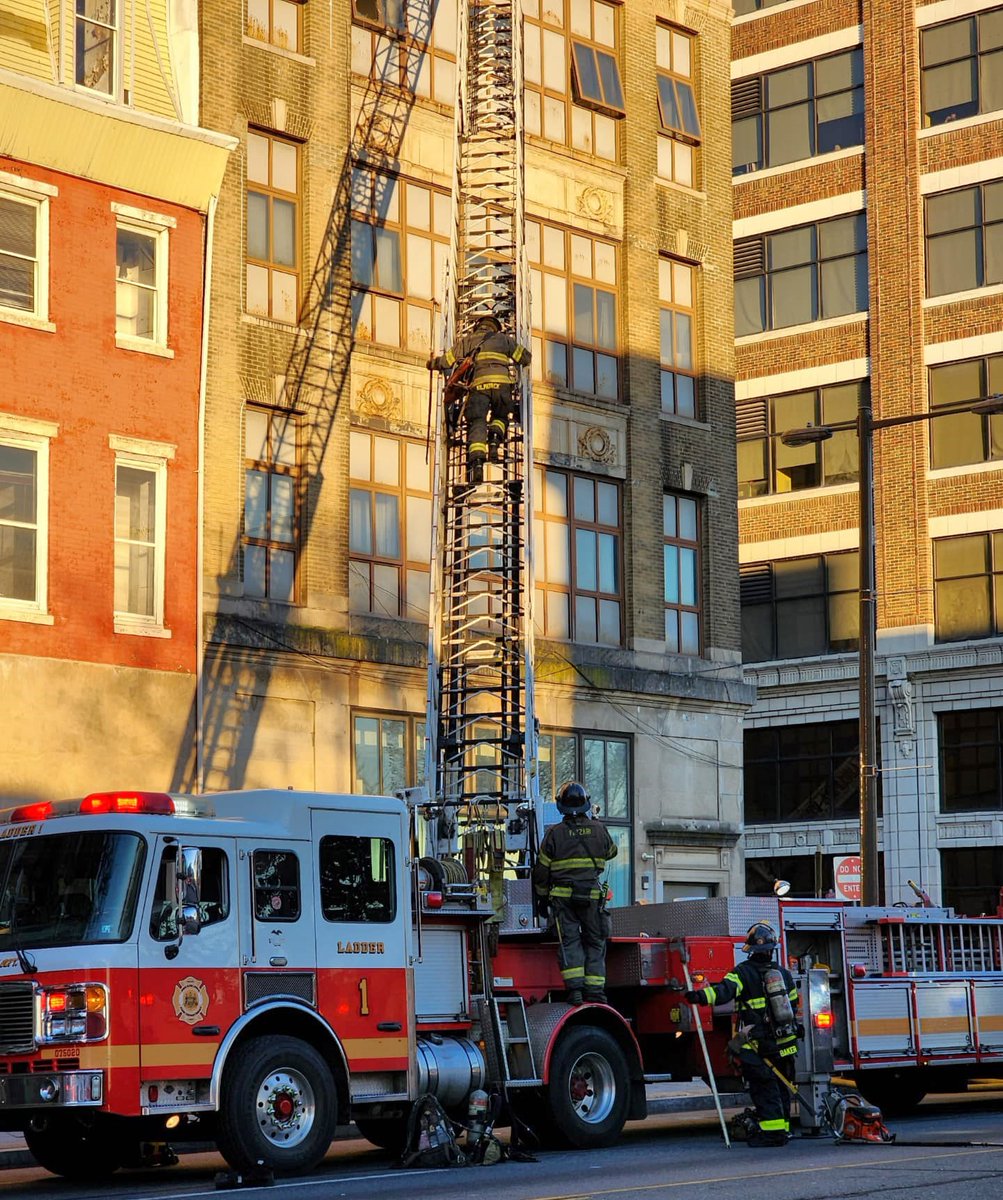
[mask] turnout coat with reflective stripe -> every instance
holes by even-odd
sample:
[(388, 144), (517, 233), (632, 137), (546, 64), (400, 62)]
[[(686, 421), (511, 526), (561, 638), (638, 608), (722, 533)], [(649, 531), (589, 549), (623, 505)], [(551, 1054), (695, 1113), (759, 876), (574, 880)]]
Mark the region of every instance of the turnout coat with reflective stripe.
[(528, 349), (520, 345), (509, 335), (499, 331), (492, 331), (487, 334), (471, 333), (463, 336), (443, 356), (442, 361), (447, 368), (451, 368), (458, 362), (476, 352), (470, 386), (475, 389), (511, 387), (514, 383), (511, 365), (524, 366), (530, 362), (531, 355)]
[(561, 823), (548, 829), (541, 845), (533, 872), (533, 886), (538, 895), (559, 898), (569, 898), (573, 895), (583, 899), (600, 899), (598, 878), (607, 861), (616, 857), (617, 848), (604, 824), (595, 818), (573, 815), (564, 817)]
[(758, 965), (751, 957), (738, 965), (718, 983), (704, 985), (703, 990), (707, 1004), (720, 1005), (735, 1001), (737, 1019), (740, 1026), (752, 1026), (743, 1044), (753, 1051), (763, 1054), (785, 1057), (796, 1052), (796, 1032), (776, 1039), (769, 1017), (763, 979), (766, 971), (774, 968), (781, 971), (793, 1011), (797, 1012), (798, 994), (792, 975), (783, 967), (773, 961)]

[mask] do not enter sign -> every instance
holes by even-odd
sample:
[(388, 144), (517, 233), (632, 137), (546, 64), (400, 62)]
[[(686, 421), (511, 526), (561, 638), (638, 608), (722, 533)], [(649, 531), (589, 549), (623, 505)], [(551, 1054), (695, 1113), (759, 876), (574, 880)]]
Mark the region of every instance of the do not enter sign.
[(861, 898), (861, 860), (859, 855), (834, 857), (834, 871), (835, 891), (837, 898), (858, 902)]

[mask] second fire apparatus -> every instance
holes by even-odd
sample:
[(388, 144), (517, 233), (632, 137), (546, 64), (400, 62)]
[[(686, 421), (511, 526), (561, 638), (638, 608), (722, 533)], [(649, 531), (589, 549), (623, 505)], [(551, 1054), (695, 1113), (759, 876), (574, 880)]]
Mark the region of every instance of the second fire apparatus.
[[(553, 946), (513, 900), (500, 928), (487, 895), (467, 881), (459, 859), (450, 871), (415, 852), (413, 813), (398, 799), (254, 790), (197, 798), (144, 792), (92, 794), (80, 800), (32, 804), (7, 812), (0, 836), (0, 1127), (22, 1131), (41, 1164), (67, 1178), (96, 1179), (135, 1159), (142, 1141), (213, 1140), (236, 1169), (303, 1170), (322, 1159), (339, 1125), (353, 1119), (364, 1136), (383, 1146), (400, 1145), (411, 1104), (431, 1091), (451, 1113), (463, 1114), (473, 1089), (499, 1090), (545, 1140), (585, 1147), (613, 1143), (627, 1120), (646, 1116), (645, 1084), (704, 1075), (691, 1008), (681, 1001), (685, 960), (696, 983), (723, 975), (735, 963), (746, 927), (759, 918), (778, 922), (786, 960), (798, 966), (806, 1037), (800, 1071), (802, 1127), (819, 1130), (819, 1093), (832, 1070), (853, 1075), (868, 1096), (906, 1100), (998, 1070), (1003, 1061), (1003, 920), (958, 918), (939, 909), (862, 909), (826, 902), (751, 897), (615, 909), (608, 963), (609, 1005), (566, 1005)], [(715, 1073), (723, 1091), (740, 1087), (724, 1051), (731, 1029), (727, 1013), (701, 1010)]]

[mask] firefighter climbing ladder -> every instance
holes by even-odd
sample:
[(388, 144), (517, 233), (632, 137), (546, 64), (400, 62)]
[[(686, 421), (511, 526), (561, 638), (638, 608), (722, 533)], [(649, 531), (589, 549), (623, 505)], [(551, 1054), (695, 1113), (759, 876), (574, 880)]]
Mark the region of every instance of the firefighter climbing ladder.
[[(527, 864), (534, 824), (528, 819), (536, 791), (536, 736), (533, 697), (532, 548), (527, 526), (531, 515), (532, 411), (529, 379), (518, 380), (521, 419), (512, 420), (500, 463), (488, 467), (483, 484), (469, 485), (466, 477), (464, 417), (445, 412), (441, 387), (436, 420), (438, 464), (434, 509), (432, 599), (430, 606), (427, 777), (436, 811), (433, 853), (473, 852), (479, 878), (490, 875), (497, 887), (506, 852)], [(446, 345), (482, 316), (494, 316), (523, 345), (529, 341), (529, 308), (524, 261), (521, 15), (519, 0), (468, 0), (459, 6), (453, 222), (444, 329)], [(523, 805), (522, 819), (511, 820)]]

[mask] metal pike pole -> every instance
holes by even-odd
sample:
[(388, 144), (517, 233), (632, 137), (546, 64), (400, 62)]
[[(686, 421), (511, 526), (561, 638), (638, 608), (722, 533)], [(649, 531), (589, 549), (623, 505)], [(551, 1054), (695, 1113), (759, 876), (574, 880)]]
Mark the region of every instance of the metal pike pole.
[[(699, 1012), (695, 1012), (695, 1016), (697, 1033), (707, 1071), (708, 1082), (712, 1092), (726, 1147), (730, 1149), (731, 1144), (711, 1063)], [(680, 945), (680, 959), (682, 964), (687, 990), (694, 990), (688, 967), (688, 952), (685, 946)]]

